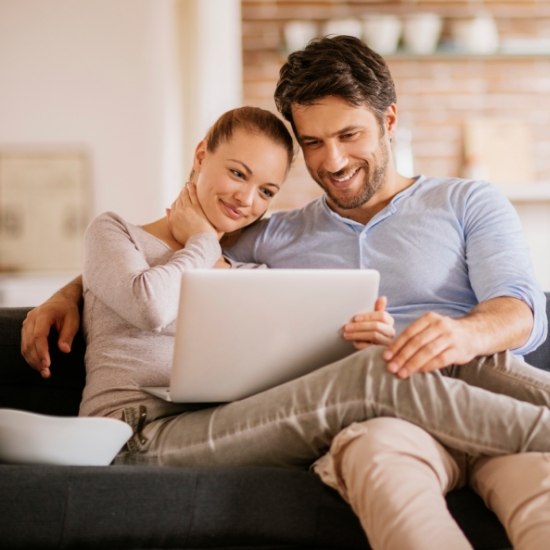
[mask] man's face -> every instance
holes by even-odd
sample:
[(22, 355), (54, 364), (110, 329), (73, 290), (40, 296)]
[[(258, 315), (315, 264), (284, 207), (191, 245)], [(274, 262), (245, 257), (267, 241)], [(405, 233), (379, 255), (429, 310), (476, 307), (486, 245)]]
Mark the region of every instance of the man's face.
[(382, 128), (372, 111), (365, 106), (357, 107), (336, 96), (328, 96), (311, 105), (292, 105), (292, 114), (297, 135), (309, 173), (327, 194), (330, 206), (336, 211), (360, 208), (370, 200), (384, 184), (388, 172), (390, 142), (386, 127), (390, 129), (395, 119), (393, 106)]

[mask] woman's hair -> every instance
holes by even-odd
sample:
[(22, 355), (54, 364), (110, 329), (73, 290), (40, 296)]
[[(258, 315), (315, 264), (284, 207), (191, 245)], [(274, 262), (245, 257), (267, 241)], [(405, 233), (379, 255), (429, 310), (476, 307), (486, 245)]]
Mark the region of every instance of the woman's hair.
[(286, 150), (288, 159), (288, 165), (290, 166), (294, 157), (294, 147), (292, 137), (285, 125), (276, 115), (267, 110), (256, 107), (248, 106), (233, 109), (221, 115), (208, 131), (205, 137), (207, 145), (207, 150), (212, 152), (216, 150), (219, 145), (230, 140), (236, 130), (242, 129), (254, 133), (262, 134), (269, 138), (275, 143), (280, 145)]
[(395, 86), (389, 69), (384, 59), (360, 40), (350, 36), (339, 35), (313, 39), (304, 49), (291, 53), (280, 71), (279, 78), (274, 97), (277, 108), (284, 118), (289, 121), (295, 131), (291, 110), (292, 104), (309, 105), (324, 97), (337, 96), (356, 106), (368, 105), (380, 123), (387, 108), (396, 101)]

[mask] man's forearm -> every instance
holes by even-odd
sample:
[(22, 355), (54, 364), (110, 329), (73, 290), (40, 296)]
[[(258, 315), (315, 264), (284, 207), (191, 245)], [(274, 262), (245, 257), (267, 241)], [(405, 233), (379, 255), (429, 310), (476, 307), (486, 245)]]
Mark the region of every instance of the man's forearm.
[(79, 275), (53, 294), (49, 299), (49, 301), (53, 300), (62, 299), (66, 301), (72, 302), (79, 306), (82, 302), (83, 290), (82, 276)]
[(428, 372), (455, 364), (465, 364), (477, 356), (487, 355), (522, 346), (530, 336), (534, 321), (533, 313), (528, 305), (518, 299), (507, 297), (499, 297), (481, 303), (462, 318), (453, 318), (430, 312), (423, 315), (408, 326), (388, 347), (383, 356), (388, 363), (388, 370), (404, 379), (416, 372)]
[(460, 320), (465, 326), (479, 348), (477, 355), (487, 355), (508, 349), (513, 349), (522, 346), (530, 336), (534, 323), (533, 312), (526, 303), (518, 299), (510, 297), (499, 297), (479, 303), (471, 312)]

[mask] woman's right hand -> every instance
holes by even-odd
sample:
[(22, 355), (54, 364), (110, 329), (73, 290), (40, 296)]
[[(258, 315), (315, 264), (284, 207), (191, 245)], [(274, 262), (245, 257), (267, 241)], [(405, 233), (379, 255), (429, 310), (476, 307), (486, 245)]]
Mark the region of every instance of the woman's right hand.
[(342, 334), (344, 339), (351, 341), (357, 350), (364, 349), (372, 345), (387, 345), (391, 343), (395, 337), (394, 318), (386, 311), (387, 299), (385, 296), (381, 296), (375, 301), (374, 311), (361, 313), (355, 316), (344, 326)]
[(183, 246), (192, 235), (200, 233), (205, 233), (210, 232), (221, 238), (222, 234), (217, 232), (207, 218), (198, 201), (195, 183), (191, 182), (187, 182), (180, 193), (178, 197), (166, 211), (168, 223), (168, 227), (174, 239)]

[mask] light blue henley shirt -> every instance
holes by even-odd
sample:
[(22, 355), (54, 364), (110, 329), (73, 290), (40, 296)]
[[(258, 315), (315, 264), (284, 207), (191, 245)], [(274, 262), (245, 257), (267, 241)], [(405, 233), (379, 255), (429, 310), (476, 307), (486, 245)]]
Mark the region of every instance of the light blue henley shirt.
[(247, 230), (233, 247), (227, 251), (229, 256), (237, 261), (264, 263), (273, 268), (373, 268), (381, 272), (380, 294), (388, 296), (388, 310), (394, 317), (398, 333), (423, 313), (433, 311), (453, 317), (463, 316), (481, 301), (503, 296), (514, 297), (526, 302), (534, 311), (534, 326), (527, 343), (513, 351), (519, 356), (532, 351), (545, 340), (547, 331), (544, 294), (535, 278), (529, 252), (516, 211), (505, 197), (493, 186), (487, 182), (449, 178), (435, 178), (419, 176), (413, 184), (395, 196), (387, 206), (364, 225), (342, 217), (329, 208), (324, 196), (297, 210), (278, 212)]

